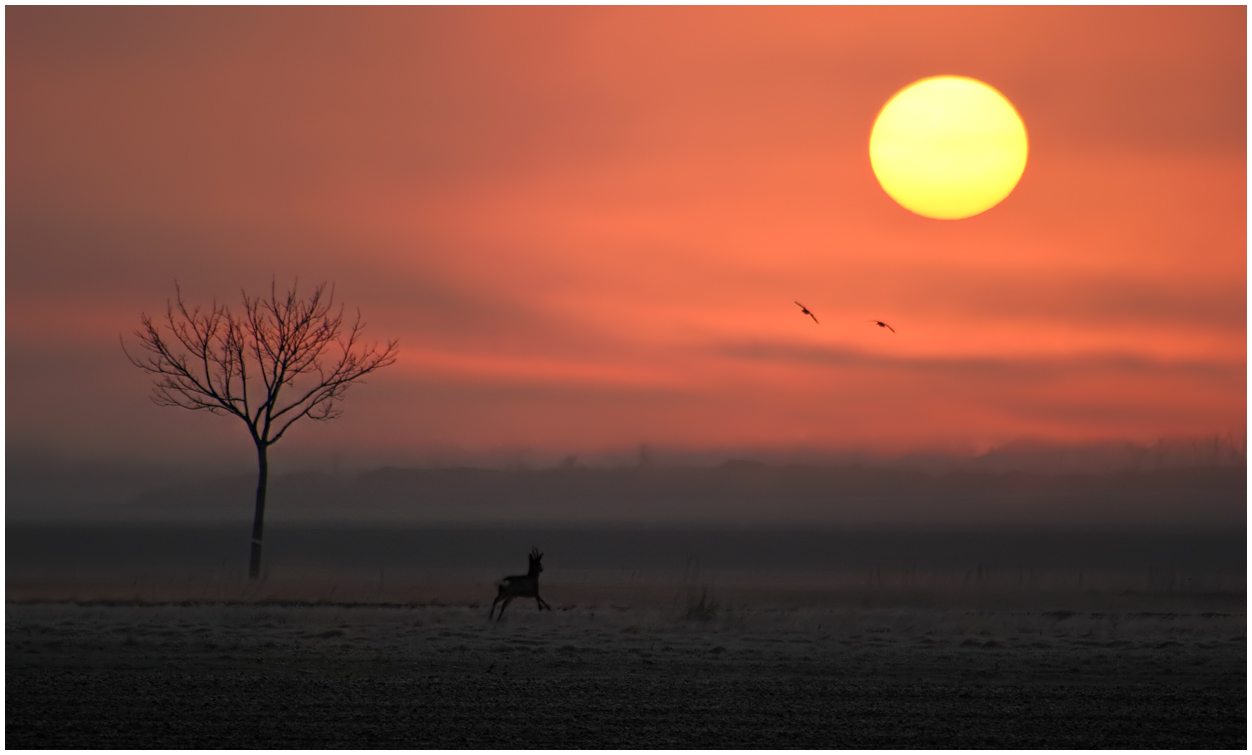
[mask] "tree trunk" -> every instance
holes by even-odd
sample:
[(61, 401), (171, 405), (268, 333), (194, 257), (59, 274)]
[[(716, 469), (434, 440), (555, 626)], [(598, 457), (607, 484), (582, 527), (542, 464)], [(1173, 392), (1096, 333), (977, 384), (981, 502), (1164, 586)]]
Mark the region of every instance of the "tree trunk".
[(252, 534), (249, 578), (254, 580), (258, 578), (260, 573), (262, 549), (264, 513), (268, 473), (267, 446), (261, 443), (257, 448), (259, 465), (258, 481), (256, 493), (256, 504)]

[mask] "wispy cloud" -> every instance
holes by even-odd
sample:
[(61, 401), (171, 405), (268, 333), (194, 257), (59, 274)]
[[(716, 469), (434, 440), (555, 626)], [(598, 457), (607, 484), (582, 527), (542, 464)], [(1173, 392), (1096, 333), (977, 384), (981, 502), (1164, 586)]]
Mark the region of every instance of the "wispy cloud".
[(735, 359), (820, 366), (833, 368), (896, 371), (913, 374), (928, 373), (962, 374), (994, 377), (1044, 379), (1100, 373), (1125, 373), (1129, 375), (1150, 375), (1244, 379), (1247, 364), (1212, 360), (1159, 360), (1135, 354), (1097, 353), (1066, 356), (964, 357), (903, 356), (838, 347), (824, 347), (790, 343), (739, 342), (719, 344), (712, 349), (713, 353)]

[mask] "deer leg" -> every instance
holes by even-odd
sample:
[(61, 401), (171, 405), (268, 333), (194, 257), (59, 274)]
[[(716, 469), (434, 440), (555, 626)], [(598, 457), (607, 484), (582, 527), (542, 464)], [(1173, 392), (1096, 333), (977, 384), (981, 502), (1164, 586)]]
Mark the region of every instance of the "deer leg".
[[(505, 605), (511, 599), (505, 586), (501, 585), (498, 589), (497, 595), (493, 602), (491, 610), (489, 613), (489, 620), (497, 605), (503, 601)], [(500, 613), (503, 614), (503, 604), (500, 608)]]
[(502, 620), (504, 611), (512, 600), (512, 596), (504, 598), (503, 603), (501, 606), (499, 614), (498, 613), (497, 621)]
[(546, 609), (550, 611), (551, 609), (549, 605), (536, 593), (535, 597), (540, 611), (541, 610)]

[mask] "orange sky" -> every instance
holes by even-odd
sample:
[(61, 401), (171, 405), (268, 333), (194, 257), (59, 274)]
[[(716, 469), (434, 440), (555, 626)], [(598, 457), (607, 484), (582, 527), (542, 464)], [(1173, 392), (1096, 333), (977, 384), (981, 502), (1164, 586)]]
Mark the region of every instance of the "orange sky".
[[(333, 280), (341, 300), (361, 308), (373, 336), (401, 339), (400, 362), (349, 393), (342, 420), (295, 429), (280, 445), (290, 455), (344, 454), (399, 461), (509, 449), (545, 454), (591, 454), (647, 444), (664, 449), (977, 449), (1027, 436), (1064, 442), (1246, 432), (1246, 8), (1173, 8), (69, 8), (7, 7), (6, 439), (79, 456), (250, 455), (241, 422), (151, 406), (147, 378), (124, 360), (117, 337), (162, 308), (176, 278), (193, 299), (229, 298), (277, 279)], [(866, 144), (876, 112), (902, 86), (938, 73), (975, 77), (1003, 91), (1025, 120), (1032, 154), (1020, 185), (1001, 206), (966, 221), (930, 221), (900, 208), (875, 183)], [(818, 314), (820, 327), (798, 313), (797, 298)], [(864, 321), (892, 322), (895, 336)]]

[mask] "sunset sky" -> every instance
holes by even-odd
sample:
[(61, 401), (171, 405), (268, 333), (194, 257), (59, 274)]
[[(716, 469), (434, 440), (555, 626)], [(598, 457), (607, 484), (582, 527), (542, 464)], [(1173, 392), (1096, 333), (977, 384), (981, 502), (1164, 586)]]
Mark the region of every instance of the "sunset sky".
[[(333, 457), (411, 463), (513, 452), (537, 460), (653, 448), (681, 450), (860, 449), (888, 455), (924, 449), (976, 451), (1023, 437), (1067, 443), (1246, 432), (1246, 7), (1028, 8), (6, 8), (6, 443), (82, 458), (252, 458), (241, 422), (152, 405), (149, 378), (127, 362), (118, 341), (136, 330), (141, 312), (161, 313), (177, 279), (192, 302), (237, 301), (241, 288), (333, 281), (338, 300), (361, 310), (370, 337), (401, 340), (399, 362), (349, 391), (341, 420), (297, 426), (275, 450), (286, 463)], [(967, 220), (928, 220), (898, 206), (876, 183), (867, 150), (876, 114), (901, 87), (940, 73), (974, 77), (1002, 91), (1025, 121), (1031, 154), (1019, 186), (1001, 205)]]

